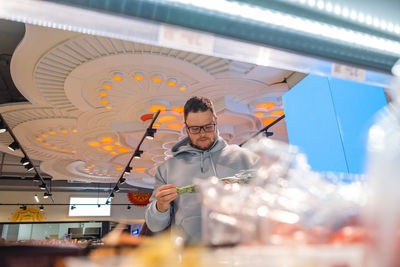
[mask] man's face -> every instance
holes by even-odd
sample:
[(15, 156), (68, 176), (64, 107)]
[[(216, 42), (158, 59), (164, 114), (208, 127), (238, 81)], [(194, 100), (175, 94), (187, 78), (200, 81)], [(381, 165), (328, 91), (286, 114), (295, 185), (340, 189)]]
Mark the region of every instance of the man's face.
[(216, 138), (216, 126), (217, 122), (214, 118), (212, 112), (209, 110), (203, 112), (202, 111), (194, 113), (195, 112), (189, 112), (186, 119), (186, 131), (191, 142), (193, 146), (202, 150), (206, 150), (210, 148), (213, 144)]

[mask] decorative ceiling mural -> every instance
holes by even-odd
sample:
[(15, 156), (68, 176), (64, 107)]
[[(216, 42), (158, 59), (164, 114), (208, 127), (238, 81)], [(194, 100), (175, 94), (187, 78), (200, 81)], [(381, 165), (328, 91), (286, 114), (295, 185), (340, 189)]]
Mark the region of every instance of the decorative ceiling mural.
[[(1, 113), (30, 157), (41, 161), (40, 169), (51, 175), (53, 179), (101, 182), (116, 182), (141, 138), (154, 113), (162, 110), (154, 125), (158, 130), (153, 140), (146, 140), (141, 147), (144, 151), (140, 159), (133, 159), (131, 175), (126, 176), (127, 183), (138, 187), (153, 188), (155, 168), (171, 156), (170, 150), (175, 143), (185, 137), (183, 118), (183, 105), (190, 96), (200, 95), (212, 98), (217, 111), (220, 134), (230, 143), (239, 144), (247, 139), (258, 130), (284, 114), (281, 97), (288, 89), (287, 83), (278, 83), (291, 76), (292, 72), (265, 67), (156, 46), (27, 25), (25, 37), (13, 55), (11, 69), (13, 79), (18, 89), (32, 104), (5, 106), (0, 107)], [(287, 141), (285, 120), (273, 127), (274, 138)], [(0, 138), (0, 151), (19, 155), (19, 151), (11, 152), (7, 149), (9, 140)]]

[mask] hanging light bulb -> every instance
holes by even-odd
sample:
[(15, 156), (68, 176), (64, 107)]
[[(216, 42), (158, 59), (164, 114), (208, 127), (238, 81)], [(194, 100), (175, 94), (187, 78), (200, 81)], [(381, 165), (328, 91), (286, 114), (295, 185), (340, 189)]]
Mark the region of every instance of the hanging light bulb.
[(19, 142), (14, 141), (7, 147), (12, 151), (14, 151), (20, 148), (19, 144), (17, 143)]
[(146, 134), (146, 139), (153, 140), (154, 138), (154, 134), (157, 130), (158, 129), (148, 128), (147, 127)]
[(28, 171), (30, 171), (34, 169), (34, 166), (30, 163), (28, 163), (28, 164), (24, 166), (27, 170)]
[(1, 120), (0, 123), (0, 133), (3, 133), (7, 131), (7, 129), (4, 122)]
[(127, 166), (124, 171), (124, 174), (128, 175), (128, 173), (129, 175), (132, 169), (132, 167), (128, 166)]
[(134, 154), (134, 158), (138, 159), (141, 158), (141, 154), (144, 152), (141, 150), (136, 150)]
[(25, 157), (23, 158), (22, 158), (20, 162), (21, 162), (22, 166), (23, 164), (24, 166), (29, 164), (31, 162)]

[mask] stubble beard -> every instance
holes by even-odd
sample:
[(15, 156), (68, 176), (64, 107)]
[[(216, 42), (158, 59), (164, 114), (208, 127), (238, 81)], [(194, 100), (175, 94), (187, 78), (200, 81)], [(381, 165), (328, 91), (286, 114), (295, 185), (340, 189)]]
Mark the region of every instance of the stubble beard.
[(215, 142), (216, 138), (215, 137), (213, 141), (212, 139), (212, 142), (206, 147), (201, 147), (193, 143), (191, 138), (189, 136), (190, 144), (191, 146), (197, 149), (205, 151), (209, 150), (211, 148)]

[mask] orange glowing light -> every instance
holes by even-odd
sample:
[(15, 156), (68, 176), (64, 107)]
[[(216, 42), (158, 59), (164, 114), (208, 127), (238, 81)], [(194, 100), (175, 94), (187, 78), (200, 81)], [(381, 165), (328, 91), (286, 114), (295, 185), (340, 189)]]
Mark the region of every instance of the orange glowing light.
[(49, 133), (53, 135), (57, 134), (56, 133), (55, 131), (50, 131)]
[(73, 133), (77, 133), (79, 131), (77, 129), (73, 129), (72, 131)]
[(122, 146), (121, 145), (117, 140), (114, 144), (118, 146)]
[(109, 94), (105, 92), (101, 92), (98, 94), (102, 97), (107, 97), (108, 95)]
[(60, 130), (60, 132), (65, 134), (68, 133), (68, 130), (63, 129), (65, 130)]
[(181, 129), (183, 125), (183, 123), (173, 123), (166, 125), (165, 128), (176, 130), (179, 130), (177, 131), (181, 130)]
[(109, 104), (110, 102), (110, 101), (106, 99), (102, 99), (101, 102), (101, 103), (105, 104)]
[(163, 116), (158, 118), (158, 122), (162, 124), (172, 121), (178, 120), (178, 118), (174, 116), (170, 116), (166, 115), (168, 116)]
[(155, 115), (151, 114), (145, 114), (143, 115), (139, 118), (143, 121), (146, 121), (154, 118), (152, 117)]
[(158, 111), (158, 110), (165, 111), (166, 109), (166, 107), (162, 105), (154, 105), (150, 107), (149, 106), (149, 111), (154, 113)]
[(141, 173), (145, 171), (147, 169), (145, 168), (134, 168), (134, 170)]
[(41, 134), (42, 137), (48, 137), (48, 135), (46, 134)]
[(154, 123), (153, 126), (153, 128), (160, 128), (160, 124), (156, 123)]
[(97, 147), (101, 146), (101, 143), (97, 141), (92, 141), (88, 142), (88, 145), (93, 147)]
[(264, 113), (260, 112), (255, 112), (254, 115), (260, 118), (264, 117)]
[(105, 108), (109, 110), (113, 109), (112, 108), (111, 106), (106, 106)]
[(103, 146), (103, 149), (107, 151), (111, 151), (114, 150), (115, 146), (116, 145), (105, 145), (107, 146)]
[(111, 151), (110, 154), (113, 155), (118, 155), (118, 153), (114, 151)]
[(168, 80), (167, 84), (172, 87), (175, 86), (177, 85), (175, 84), (177, 84), (175, 79), (171, 79), (169, 80)]
[(276, 118), (266, 118), (262, 120), (263, 124), (266, 125), (270, 124), (276, 120)]
[(100, 142), (105, 143), (103, 144), (108, 144), (114, 141), (114, 137), (110, 136), (108, 136), (100, 138)]
[(67, 152), (69, 150), (65, 149), (61, 149), (62, 152)]
[(58, 149), (58, 147), (54, 146), (52, 146), (51, 149)]
[(121, 171), (124, 169), (121, 167), (117, 167), (116, 170)]
[(275, 111), (274, 111), (270, 113), (269, 114), (269, 115), (273, 115), (282, 116), (284, 115), (284, 110), (277, 110)]
[(183, 113), (184, 111), (184, 107), (178, 106), (179, 107), (175, 107), (170, 110), (172, 111), (180, 113)]
[(154, 77), (153, 78), (153, 82), (158, 83), (162, 82), (162, 78), (158, 76)]
[(35, 139), (38, 141), (43, 141), (43, 139), (38, 137), (38, 138)]
[(116, 81), (122, 81), (123, 77), (122, 79), (122, 76), (116, 75), (112, 78)]
[(143, 78), (143, 73), (139, 72), (134, 74), (136, 75), (132, 77), (137, 81), (139, 81), (143, 80), (144, 76)]
[(180, 86), (179, 90), (184, 91), (187, 89), (186, 86)]
[(121, 153), (130, 152), (133, 150), (125, 147), (119, 147), (121, 148), (117, 148), (117, 151)]
[(265, 103), (262, 103), (255, 106), (256, 109), (270, 109), (276, 106), (278, 104), (274, 103), (269, 102)]
[(48, 143), (43, 143), (43, 145), (47, 146), (51, 145)]
[(103, 88), (108, 90), (112, 89), (112, 85), (108, 84), (105, 84), (104, 83)]

